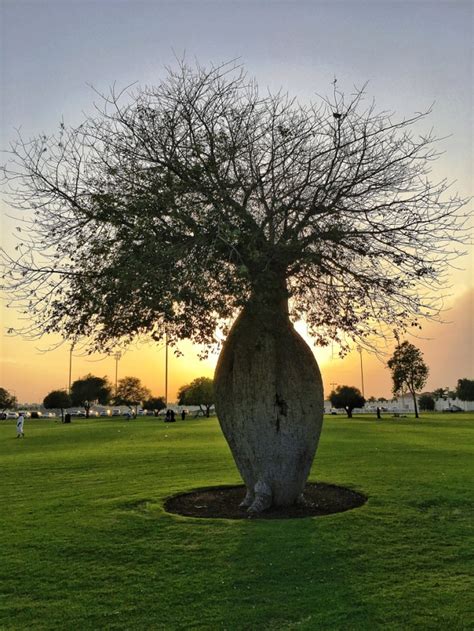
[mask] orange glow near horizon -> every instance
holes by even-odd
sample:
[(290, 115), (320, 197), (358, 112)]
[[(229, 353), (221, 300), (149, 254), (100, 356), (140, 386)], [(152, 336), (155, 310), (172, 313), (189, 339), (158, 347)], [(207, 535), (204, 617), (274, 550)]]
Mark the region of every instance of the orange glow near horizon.
[[(472, 319), (474, 292), (473, 288), (454, 298), (451, 310), (446, 313), (446, 324), (426, 323), (421, 338), (412, 340), (423, 352), (431, 373), (425, 390), (448, 386), (455, 387), (457, 379), (474, 376)], [(53, 389), (67, 388), (69, 376), (69, 346), (65, 344), (49, 352), (40, 352), (37, 348), (48, 348), (48, 340), (33, 342), (6, 336), (1, 343), (0, 372), (1, 386), (14, 393), (20, 402), (41, 402), (46, 394)], [(155, 396), (163, 396), (165, 391), (165, 355), (164, 346), (150, 344), (130, 348), (124, 353), (118, 364), (118, 378), (129, 376), (139, 377)], [(307, 333), (305, 324), (299, 321), (295, 327), (312, 348), (322, 373), (326, 398), (335, 385), (353, 385), (362, 390), (362, 379), (359, 353), (354, 351), (344, 358), (339, 358), (336, 349), (315, 347)], [(169, 402), (175, 401), (179, 387), (200, 376), (213, 377), (217, 358), (217, 354), (210, 354), (206, 361), (198, 358), (199, 349), (189, 342), (181, 342), (178, 347), (183, 356), (175, 356), (171, 347), (169, 351), (168, 395)], [(365, 397), (378, 396), (391, 397), (391, 379), (384, 361), (364, 351), (362, 356)], [(115, 385), (115, 361), (113, 357), (96, 355), (89, 356), (73, 355), (72, 368), (72, 381), (89, 373), (106, 377)]]

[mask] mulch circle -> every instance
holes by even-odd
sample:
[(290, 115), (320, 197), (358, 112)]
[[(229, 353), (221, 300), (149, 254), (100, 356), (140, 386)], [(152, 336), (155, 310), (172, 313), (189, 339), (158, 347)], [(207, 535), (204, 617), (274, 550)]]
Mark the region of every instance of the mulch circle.
[(164, 507), (167, 512), (191, 517), (206, 518), (249, 519), (289, 519), (311, 517), (318, 517), (346, 511), (360, 507), (367, 501), (367, 497), (351, 489), (326, 483), (307, 483), (304, 494), (306, 505), (295, 505), (287, 507), (269, 509), (257, 515), (250, 515), (245, 508), (238, 508), (245, 495), (245, 486), (210, 487), (170, 497), (165, 502)]

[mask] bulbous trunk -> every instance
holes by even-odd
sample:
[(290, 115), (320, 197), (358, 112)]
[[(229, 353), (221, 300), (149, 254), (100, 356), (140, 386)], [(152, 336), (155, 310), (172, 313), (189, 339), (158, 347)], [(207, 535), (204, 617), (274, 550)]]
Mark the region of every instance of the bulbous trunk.
[(237, 318), (221, 351), (215, 374), (216, 411), (223, 432), (247, 488), (247, 495), (242, 505), (249, 507), (250, 512), (258, 512), (272, 505), (279, 506), (291, 505), (301, 498), (317, 447), (323, 419), (323, 388), (320, 372), (310, 348), (295, 330), (289, 318), (286, 297), (264, 300), (252, 299)]

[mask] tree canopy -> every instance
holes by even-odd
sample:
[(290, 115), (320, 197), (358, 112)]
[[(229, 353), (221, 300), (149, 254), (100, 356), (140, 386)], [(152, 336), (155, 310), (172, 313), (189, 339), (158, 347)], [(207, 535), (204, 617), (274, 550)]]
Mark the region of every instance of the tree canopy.
[(189, 384), (183, 386), (179, 389), (178, 396), (178, 403), (181, 405), (199, 405), (201, 409), (203, 405), (206, 412), (206, 416), (209, 417), (210, 413), (210, 409), (214, 403), (215, 399), (213, 381), (211, 378), (201, 377), (195, 379)]
[(164, 397), (151, 397), (143, 401), (143, 405), (145, 409), (154, 411), (156, 413), (161, 410), (166, 408), (166, 405)]
[(338, 387), (330, 393), (329, 399), (334, 408), (342, 408), (346, 411), (348, 418), (352, 418), (352, 411), (356, 408), (362, 408), (365, 404), (365, 399), (358, 388), (350, 386), (343, 385)]
[(64, 409), (70, 407), (72, 404), (71, 398), (67, 391), (62, 389), (58, 390), (54, 390), (46, 395), (43, 401), (43, 406), (47, 409), (60, 409), (62, 418), (64, 421)]
[(426, 393), (420, 396), (418, 401), (420, 409), (420, 410), (433, 411), (435, 408), (435, 399), (432, 394)]
[(458, 380), (457, 385), (456, 392), (456, 396), (460, 399), (464, 401), (474, 401), (474, 380), (465, 378)]
[(429, 374), (429, 370), (423, 359), (423, 356), (420, 350), (408, 341), (405, 341), (397, 346), (392, 357), (387, 363), (391, 373), (393, 385), (393, 394), (402, 394), (404, 389), (408, 390), (412, 395), (414, 403), (415, 413), (416, 418), (418, 418), (418, 412), (416, 395), (425, 385)]
[(214, 339), (216, 327), (254, 296), (285, 284), (293, 319), (305, 316), (310, 332), (320, 345), (336, 339), (346, 349), (350, 338), (366, 343), (368, 336), (379, 333), (383, 324), (400, 331), (437, 312), (436, 291), (462, 237), (464, 199), (446, 194), (448, 182), (430, 182), (430, 163), (439, 155), (435, 138), (419, 128), (428, 112), (398, 118), (391, 112), (378, 111), (361, 90), (346, 98), (334, 83), (333, 95), (304, 105), (281, 92), (263, 95), (238, 65), (226, 64), (208, 69), (181, 64), (155, 86), (100, 95), (95, 113), (74, 129), (61, 124), (57, 134), (14, 142), (5, 174), (14, 206), (33, 212), (22, 224), (17, 259), (5, 256), (8, 267), (5, 275), (13, 303), (26, 309), (36, 322), (24, 334), (60, 333), (66, 338), (85, 337), (102, 352), (143, 332), (160, 340), (166, 331), (171, 344), (180, 337), (210, 344)]
[(17, 400), (16, 396), (12, 394), (4, 388), (0, 386), (0, 408), (2, 411), (8, 408), (15, 408), (17, 404)]
[(108, 404), (111, 398), (112, 392), (112, 386), (108, 381), (107, 377), (97, 377), (91, 374), (89, 374), (73, 382), (71, 386), (71, 395), (72, 405), (77, 405), (85, 407), (87, 417), (89, 414), (89, 410), (93, 402), (97, 402), (103, 405)]
[(117, 405), (126, 405), (131, 408), (135, 408), (135, 414), (137, 406), (150, 397), (151, 393), (149, 389), (142, 385), (141, 381), (139, 378), (127, 376), (119, 380), (116, 394), (114, 400)]

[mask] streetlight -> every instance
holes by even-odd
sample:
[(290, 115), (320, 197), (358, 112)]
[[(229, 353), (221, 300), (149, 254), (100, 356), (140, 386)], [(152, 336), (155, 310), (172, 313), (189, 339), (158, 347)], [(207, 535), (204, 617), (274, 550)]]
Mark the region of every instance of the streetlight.
[(357, 351), (359, 352), (360, 356), (360, 362), (361, 378), (362, 394), (365, 399), (364, 386), (364, 380), (363, 369), (362, 352), (362, 348), (361, 346), (357, 346)]

